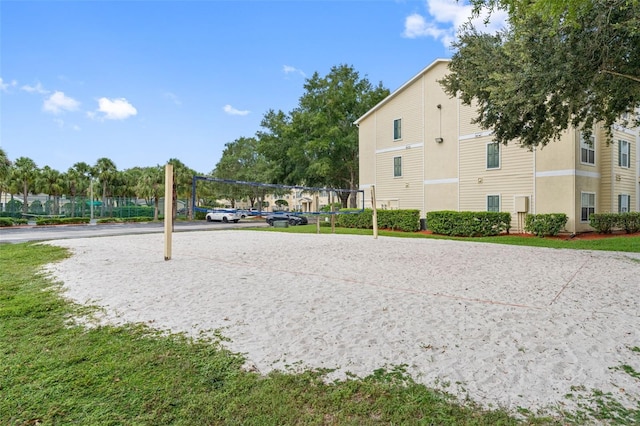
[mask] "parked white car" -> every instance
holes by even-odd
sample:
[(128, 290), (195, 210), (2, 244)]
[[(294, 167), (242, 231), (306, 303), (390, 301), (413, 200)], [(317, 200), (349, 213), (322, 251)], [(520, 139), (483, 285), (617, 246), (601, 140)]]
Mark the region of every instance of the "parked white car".
[(231, 222), (238, 223), (241, 218), (241, 214), (236, 211), (211, 211), (206, 214), (206, 220), (209, 222), (215, 221), (219, 221), (225, 223)]

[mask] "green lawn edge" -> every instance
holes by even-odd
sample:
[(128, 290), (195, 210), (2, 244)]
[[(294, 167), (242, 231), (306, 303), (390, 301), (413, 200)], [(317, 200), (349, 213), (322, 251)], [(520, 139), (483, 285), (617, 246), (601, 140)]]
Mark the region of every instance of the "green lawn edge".
[[(615, 236), (599, 239), (581, 240), (568, 237), (564, 239), (532, 237), (525, 237), (517, 235), (503, 235), (491, 237), (454, 237), (416, 232), (407, 232), (380, 230), (377, 235), (385, 237), (430, 239), (440, 239), (465, 242), (498, 244), (553, 248), (558, 249), (593, 250), (608, 251), (631, 252), (640, 253), (640, 236)], [(317, 225), (311, 224), (300, 226), (291, 226), (287, 228), (243, 228), (243, 230), (257, 230), (267, 232), (306, 233), (317, 233)], [(373, 237), (373, 230), (336, 227), (334, 233), (329, 226), (323, 225), (320, 228), (320, 234), (356, 235), (369, 236)]]
[(451, 396), (416, 383), (406, 373), (403, 365), (375, 371), (369, 377), (330, 383), (323, 382), (323, 371), (274, 372), (265, 376), (242, 369), (243, 357), (225, 350), (222, 345), (223, 338), (216, 331), (196, 340), (179, 334), (167, 334), (139, 324), (87, 327), (79, 324), (75, 319), (90, 317), (92, 309), (71, 303), (62, 297), (60, 283), (53, 282), (42, 270), (43, 265), (59, 261), (70, 255), (67, 250), (46, 244), (25, 243), (0, 246), (0, 348), (0, 424), (12, 425), (95, 424), (101, 425), (218, 424), (276, 425), (303, 424), (363, 425), (374, 424), (439, 424), (476, 425), (554, 424), (583, 423), (593, 417), (581, 415), (561, 418), (541, 417), (523, 410), (517, 415), (500, 410), (485, 410), (470, 401), (456, 401)]

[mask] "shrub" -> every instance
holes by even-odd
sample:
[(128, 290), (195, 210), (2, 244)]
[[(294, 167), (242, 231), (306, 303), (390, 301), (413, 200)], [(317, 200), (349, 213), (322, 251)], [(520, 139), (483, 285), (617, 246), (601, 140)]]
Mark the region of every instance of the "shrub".
[(628, 233), (635, 233), (640, 231), (640, 212), (628, 212), (619, 214), (617, 226), (623, 229)]
[(22, 212), (20, 211), (7, 211), (3, 212), (0, 212), (0, 217), (11, 218), (17, 219), (22, 218)]
[(428, 229), (437, 234), (453, 236), (465, 236), (469, 237), (480, 236), (493, 236), (504, 232), (508, 233), (510, 228), (511, 217), (510, 213), (504, 212), (467, 212), (445, 211), (436, 211), (427, 213), (426, 220)]
[(36, 219), (36, 225), (47, 225), (68, 224), (85, 224), (90, 222), (90, 218), (70, 217), (72, 218), (58, 217), (49, 217), (45, 218), (40, 218)]
[(40, 200), (34, 200), (29, 207), (29, 212), (33, 214), (43, 214), (44, 212), (44, 208)]
[(117, 218), (116, 217), (112, 218), (101, 218), (96, 220), (96, 223), (100, 224), (117, 223), (122, 223), (125, 221), (121, 218)]
[(6, 211), (12, 213), (20, 213), (22, 212), (23, 202), (17, 199), (11, 199), (6, 205)]
[[(420, 229), (420, 210), (377, 210), (378, 228), (397, 230), (408, 232), (414, 232)], [(340, 209), (342, 214), (338, 215), (336, 225), (342, 227), (348, 228), (369, 229), (373, 229), (373, 213), (372, 209), (365, 209), (360, 213), (347, 213), (350, 211), (359, 211), (356, 209)]]
[(597, 214), (591, 214), (589, 218), (590, 225), (599, 233), (607, 234), (612, 232), (613, 228), (617, 226), (618, 220), (618, 214), (610, 213), (601, 213)]
[(527, 214), (525, 220), (525, 231), (530, 232), (539, 237), (550, 236), (556, 236), (561, 230), (565, 228), (568, 218), (566, 214), (562, 213), (551, 213), (549, 214)]
[(398, 230), (406, 232), (417, 232), (420, 228), (420, 210), (377, 210), (378, 227), (385, 229)]
[(0, 227), (9, 227), (14, 225), (14, 221), (10, 218), (4, 217), (0, 217)]
[(367, 229), (373, 229), (372, 214), (372, 209), (365, 209), (360, 213), (354, 213), (360, 209), (341, 209), (340, 213), (337, 217), (336, 225), (342, 227), (348, 228)]
[(590, 224), (597, 232), (607, 234), (605, 233), (610, 233), (615, 229), (623, 229), (627, 233), (634, 233), (640, 231), (640, 212), (626, 212), (624, 213), (606, 213), (592, 214), (589, 219)]

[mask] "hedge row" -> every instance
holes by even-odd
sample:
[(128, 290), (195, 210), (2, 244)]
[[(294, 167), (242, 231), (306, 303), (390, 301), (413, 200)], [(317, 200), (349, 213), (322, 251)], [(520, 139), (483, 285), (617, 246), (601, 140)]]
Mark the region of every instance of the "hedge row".
[(40, 218), (36, 219), (36, 225), (47, 225), (68, 224), (86, 224), (90, 222), (90, 218), (68, 217), (70, 218), (62, 217), (53, 217), (49, 218)]
[(11, 218), (1, 217), (0, 218), (0, 227), (8, 227), (13, 226), (14, 223), (12, 219)]
[(622, 229), (629, 233), (635, 233), (640, 231), (640, 212), (627, 212), (625, 213), (611, 213), (591, 214), (589, 219), (590, 225), (600, 233), (610, 233), (615, 229)]
[(552, 213), (550, 214), (527, 214), (525, 220), (525, 231), (530, 232), (539, 237), (550, 236), (556, 236), (560, 231), (564, 229), (568, 219), (567, 215), (563, 213)]
[(10, 227), (16, 225), (23, 224), (27, 224), (27, 220), (25, 219), (16, 219), (9, 217), (0, 217), (0, 227)]
[[(398, 230), (406, 232), (414, 232), (420, 229), (420, 210), (377, 210), (378, 228), (385, 229)], [(365, 209), (362, 213), (341, 214), (337, 216), (337, 220), (336, 225), (342, 227), (348, 228), (369, 229), (373, 229), (373, 213), (372, 209)], [(341, 209), (340, 212), (353, 211), (357, 209)]]
[(504, 212), (477, 212), (437, 211), (432, 212), (428, 212), (426, 216), (427, 228), (434, 233), (443, 235), (472, 237), (479, 236), (491, 236), (498, 235), (503, 232), (509, 233), (511, 218), (510, 213)]

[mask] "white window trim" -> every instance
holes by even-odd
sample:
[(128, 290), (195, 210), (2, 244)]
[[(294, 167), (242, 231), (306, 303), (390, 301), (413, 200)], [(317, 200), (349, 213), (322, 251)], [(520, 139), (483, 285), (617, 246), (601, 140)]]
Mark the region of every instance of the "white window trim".
[(621, 208), (621, 197), (626, 197), (626, 212), (630, 212), (631, 210), (631, 196), (628, 194), (618, 194), (618, 213), (622, 213)]
[[(486, 143), (485, 146), (484, 158), (486, 171), (487, 170), (500, 170), (502, 165), (502, 151), (501, 147), (499, 143), (495, 141), (491, 141)], [(488, 164), (488, 146), (493, 144), (497, 144), (498, 148), (498, 167), (488, 167), (487, 162)]]
[[(403, 176), (402, 157), (403, 156), (394, 156), (393, 158), (392, 169), (393, 167), (392, 174), (394, 179), (402, 178)], [(398, 158), (400, 159), (400, 175), (396, 175), (395, 172), (395, 159)]]
[(586, 207), (589, 208), (588, 206), (584, 206), (582, 203), (583, 196), (584, 194), (593, 195), (594, 202), (593, 205), (594, 214), (596, 213), (597, 197), (596, 193), (592, 192), (582, 191), (580, 194), (581, 198), (580, 209), (580, 222), (583, 223), (589, 223), (589, 219), (588, 216), (586, 220), (582, 220), (582, 209)]
[[(400, 141), (403, 139), (402, 118), (403, 117), (397, 117), (399, 118), (394, 118), (393, 121), (392, 131), (393, 141)], [(400, 121), (400, 137), (398, 138), (395, 137), (395, 123), (396, 121)]]
[[(630, 168), (631, 160), (631, 144), (630, 142), (626, 140), (620, 139), (619, 141), (618, 139), (619, 149), (619, 153), (618, 166), (622, 168), (626, 168), (626, 169)], [(620, 164), (620, 159), (623, 143), (626, 144), (626, 154), (627, 160), (625, 165)]]
[(489, 197), (498, 197), (498, 212), (502, 211), (501, 208), (502, 208), (501, 204), (502, 200), (502, 198), (500, 194), (487, 194), (486, 197), (486, 211), (490, 211), (489, 208)]
[[(591, 138), (592, 146), (589, 146), (584, 139), (582, 131), (579, 135), (580, 141), (580, 163), (588, 166), (595, 167), (597, 159), (596, 152), (596, 143), (595, 136), (592, 134)], [(592, 163), (582, 161), (582, 150), (584, 149), (593, 151), (594, 162)]]

